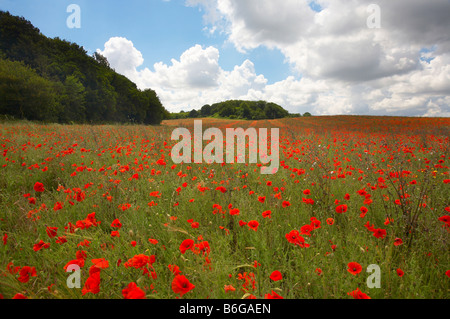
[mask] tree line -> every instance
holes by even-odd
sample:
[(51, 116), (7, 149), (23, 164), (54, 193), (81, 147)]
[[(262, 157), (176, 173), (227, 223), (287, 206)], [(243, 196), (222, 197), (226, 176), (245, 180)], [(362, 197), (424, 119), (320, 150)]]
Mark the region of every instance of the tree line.
[(97, 53), (90, 55), (79, 45), (59, 38), (49, 38), (45, 36), (25, 18), (12, 15), (8, 12), (0, 11), (0, 114), (18, 119), (65, 123), (104, 123), (108, 122), (123, 123), (130, 122), (148, 124), (158, 124), (164, 119), (169, 118), (170, 113), (165, 109), (155, 91), (150, 89), (140, 90), (134, 83), (124, 76), (117, 73), (111, 68), (106, 58)]
[(230, 100), (212, 104), (211, 105), (207, 104), (203, 106), (198, 110), (193, 109), (189, 112), (182, 111), (178, 113), (171, 113), (171, 118), (177, 119), (186, 118), (215, 117), (220, 118), (239, 119), (252, 120), (273, 119), (289, 117), (297, 117), (301, 115), (297, 114), (291, 114), (281, 106), (272, 102), (261, 101), (233, 100)]

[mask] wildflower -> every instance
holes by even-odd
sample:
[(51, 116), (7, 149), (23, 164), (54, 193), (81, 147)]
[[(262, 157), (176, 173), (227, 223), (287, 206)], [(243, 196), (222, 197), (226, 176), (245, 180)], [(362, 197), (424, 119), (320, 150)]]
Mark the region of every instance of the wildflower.
[(51, 227), (47, 226), (46, 231), (47, 235), (51, 238), (54, 238), (57, 234), (57, 232), (58, 228), (56, 227)]
[(86, 281), (84, 286), (82, 290), (82, 295), (84, 295), (87, 293), (91, 293), (95, 294), (99, 293), (100, 289), (100, 272), (93, 272), (88, 278)]
[(306, 244), (304, 239), (297, 230), (292, 230), (292, 231), (285, 235), (286, 239), (291, 243), (295, 245), (297, 245), (301, 247), (309, 247), (309, 244)]
[(375, 236), (377, 238), (384, 238), (386, 235), (386, 230), (384, 229), (375, 229), (373, 232), (373, 236)]
[(336, 207), (336, 212), (340, 214), (343, 213), (347, 212), (348, 206), (344, 204), (340, 205)]
[(265, 299), (283, 299), (283, 297), (279, 295), (275, 292), (272, 290), (270, 294), (265, 294)]
[(403, 244), (403, 242), (401, 238), (396, 238), (394, 241), (394, 246), (399, 246)]
[(270, 276), (270, 279), (274, 281), (277, 281), (282, 280), (282, 275), (280, 271), (276, 270), (275, 271), (274, 270)]
[(271, 213), (273, 213), (269, 210), (265, 211), (262, 213), (263, 218), (269, 218), (270, 220), (271, 216)]
[(33, 250), (36, 252), (44, 248), (49, 248), (50, 246), (50, 244), (48, 243), (46, 243), (42, 240), (40, 240), (39, 243), (35, 244), (34, 243)]
[(368, 295), (364, 293), (358, 288), (352, 292), (346, 293), (351, 296), (355, 299), (371, 299)]
[(360, 217), (363, 218), (364, 218), (368, 211), (368, 209), (364, 206), (363, 205), (360, 209), (361, 212)]
[(258, 221), (254, 220), (250, 221), (249, 221), (247, 225), (249, 226), (249, 228), (255, 231), (257, 231), (259, 225)]
[(44, 192), (45, 188), (43, 184), (39, 182), (36, 182), (34, 186), (34, 190), (37, 192)]
[(193, 250), (194, 242), (192, 239), (185, 239), (181, 244), (179, 248), (181, 253), (184, 254), (189, 249)]
[(232, 292), (236, 290), (236, 288), (235, 288), (231, 285), (225, 285), (224, 288), (225, 292), (227, 293), (231, 291)]
[(116, 219), (111, 223), (111, 227), (118, 228), (120, 229), (122, 226), (121, 222), (118, 220), (120, 219)]
[(180, 295), (180, 297), (187, 293), (195, 288), (195, 287), (196, 286), (189, 282), (189, 280), (183, 275), (176, 275), (172, 282), (172, 288), (173, 292)]
[(37, 275), (35, 267), (25, 266), (21, 268), (19, 273), (20, 275), (20, 277), (18, 277), (18, 280), (23, 283), (25, 283), (29, 281), (30, 277), (30, 274), (32, 277), (36, 277)]
[(347, 265), (348, 267), (348, 272), (349, 272), (354, 275), (355, 275), (359, 274), (362, 270), (362, 266), (359, 263), (355, 262), (351, 262)]
[(146, 299), (146, 296), (144, 291), (135, 284), (137, 283), (131, 282), (126, 288), (122, 290), (122, 294), (125, 300), (126, 299)]

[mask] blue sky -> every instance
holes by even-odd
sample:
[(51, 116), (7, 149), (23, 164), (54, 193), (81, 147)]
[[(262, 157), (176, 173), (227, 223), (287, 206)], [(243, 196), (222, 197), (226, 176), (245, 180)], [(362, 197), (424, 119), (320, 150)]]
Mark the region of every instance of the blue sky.
[[(450, 116), (450, 6), (449, 0), (379, 0), (374, 8), (371, 0), (132, 0), (125, 1), (106, 0), (0, 0), (0, 9), (25, 18), (49, 37), (58, 37), (81, 45), (91, 54), (98, 51), (105, 55), (113, 68), (128, 77), (142, 89), (151, 88), (155, 90), (166, 108), (171, 111), (198, 109), (203, 105), (230, 99), (266, 100), (277, 103), (293, 113), (309, 112), (316, 115), (353, 114), (359, 115)], [(66, 21), (70, 14), (66, 10), (71, 3), (80, 6), (81, 28), (68, 28)], [(368, 20), (380, 23), (376, 29), (369, 26)]]
[[(271, 83), (284, 79), (290, 72), (289, 64), (284, 63), (284, 56), (276, 49), (272, 50), (262, 47), (245, 54), (238, 52), (233, 46), (226, 43), (226, 36), (218, 33), (212, 35), (205, 31), (200, 8), (186, 6), (184, 1), (180, 0), (165, 1), (161, 0), (129, 0), (125, 1), (109, 0), (38, 0), (0, 0), (0, 9), (27, 19), (45, 35), (51, 38), (57, 37), (82, 45), (91, 54), (98, 49), (103, 49), (104, 43), (112, 37), (124, 37), (132, 41), (135, 46), (142, 53), (144, 60), (142, 67), (152, 67), (154, 63), (159, 62), (170, 63), (171, 58), (177, 58), (187, 49), (197, 44), (220, 48), (220, 64), (226, 70), (231, 70), (235, 65), (240, 64), (246, 59), (250, 59), (254, 62), (256, 71), (265, 75)], [(81, 10), (81, 28), (67, 28), (66, 21), (72, 12), (66, 12), (67, 6), (73, 3), (79, 5)]]

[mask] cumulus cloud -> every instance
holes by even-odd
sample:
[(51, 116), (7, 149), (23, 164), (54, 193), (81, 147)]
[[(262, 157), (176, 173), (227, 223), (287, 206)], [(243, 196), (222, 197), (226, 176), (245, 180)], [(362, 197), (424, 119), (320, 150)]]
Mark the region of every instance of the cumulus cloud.
[(104, 50), (102, 51), (98, 49), (97, 52), (106, 57), (110, 63), (118, 73), (122, 74), (130, 78), (134, 78), (136, 75), (136, 68), (140, 66), (144, 61), (143, 57), (140, 51), (136, 49), (131, 41), (125, 38), (121, 37), (112, 37), (105, 43)]
[(247, 60), (230, 70), (223, 70), (220, 66), (220, 52), (218, 48), (196, 45), (186, 50), (180, 57), (174, 57), (169, 64), (155, 63), (152, 69), (137, 70), (143, 63), (142, 55), (129, 40), (122, 38), (111, 38), (101, 53), (106, 56), (114, 68), (127, 76), (142, 88), (150, 87), (155, 89), (166, 107), (171, 111), (187, 110), (227, 99), (262, 99), (275, 102), (292, 112), (301, 113), (308, 111), (314, 114), (374, 114), (420, 116), (448, 116), (450, 112), (449, 102), (450, 86), (450, 2), (446, 0), (414, 0), (378, 1), (380, 12), (380, 28), (369, 28), (367, 22), (372, 13), (368, 8), (372, 1), (366, 0), (286, 0), (282, 1), (262, 0), (186, 0), (186, 5), (199, 8), (204, 13), (204, 25), (212, 33), (218, 31), (226, 34), (227, 39), (239, 52), (248, 52), (261, 46), (280, 51), (299, 77), (293, 75), (270, 85), (264, 75), (256, 73), (252, 60)]

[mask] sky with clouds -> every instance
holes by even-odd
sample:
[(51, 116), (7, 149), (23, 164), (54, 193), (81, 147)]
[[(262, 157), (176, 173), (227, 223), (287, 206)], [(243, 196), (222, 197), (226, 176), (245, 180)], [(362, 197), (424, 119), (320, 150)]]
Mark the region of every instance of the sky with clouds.
[[(97, 51), (106, 56), (113, 68), (133, 81), (142, 89), (149, 88), (155, 90), (166, 108), (170, 111), (198, 109), (203, 105), (231, 99), (265, 100), (277, 103), (293, 113), (309, 112), (316, 115), (351, 114), (355, 115), (450, 116), (450, 0), (281, 0), (133, 0), (123, 1), (101, 0), (0, 0), (0, 9), (27, 18), (48, 37), (59, 37), (83, 46), (90, 55)], [(80, 6), (81, 28), (69, 28), (65, 22), (71, 13), (66, 11), (67, 6), (73, 3)]]

